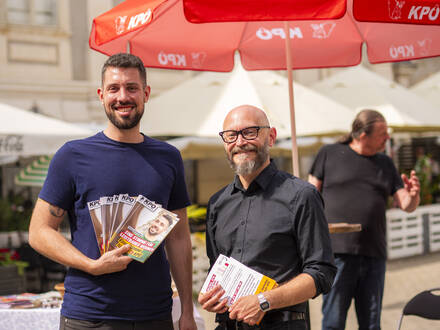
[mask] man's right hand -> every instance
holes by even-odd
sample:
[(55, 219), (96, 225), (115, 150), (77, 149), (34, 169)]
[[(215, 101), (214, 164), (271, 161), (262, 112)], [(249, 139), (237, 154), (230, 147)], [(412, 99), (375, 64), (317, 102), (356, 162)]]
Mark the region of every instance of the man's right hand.
[(210, 312), (217, 313), (223, 313), (227, 311), (228, 307), (226, 306), (227, 298), (220, 301), (220, 299), (225, 292), (221, 286), (219, 284), (211, 290), (205, 293), (199, 293), (198, 301), (202, 307), (204, 309)]
[(134, 259), (128, 256), (123, 255), (128, 252), (131, 248), (128, 244), (121, 247), (105, 253), (98, 259), (92, 261), (89, 273), (93, 275), (102, 275), (104, 274), (118, 272), (126, 269), (128, 264)]

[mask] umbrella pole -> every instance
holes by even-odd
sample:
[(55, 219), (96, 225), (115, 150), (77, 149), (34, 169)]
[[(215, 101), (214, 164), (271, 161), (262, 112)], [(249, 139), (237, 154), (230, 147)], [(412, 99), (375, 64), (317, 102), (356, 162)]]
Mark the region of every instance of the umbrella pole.
[(288, 77), (289, 102), (291, 127), (292, 156), (292, 164), (293, 174), (299, 178), (299, 167), (298, 150), (296, 136), (295, 112), (294, 103), (293, 80), (292, 67), (290, 35), (289, 25), (286, 20), (284, 23), (285, 36), (286, 34), (285, 43), (286, 62), (286, 66)]

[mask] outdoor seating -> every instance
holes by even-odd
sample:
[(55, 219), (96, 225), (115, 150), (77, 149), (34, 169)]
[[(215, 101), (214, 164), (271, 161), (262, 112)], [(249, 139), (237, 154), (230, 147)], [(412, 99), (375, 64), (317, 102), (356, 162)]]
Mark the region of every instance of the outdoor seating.
[(413, 315), (428, 319), (435, 320), (440, 320), (440, 288), (432, 289), (420, 292), (407, 302), (402, 312), (397, 329), (400, 330), (402, 323), (403, 317), (406, 315)]

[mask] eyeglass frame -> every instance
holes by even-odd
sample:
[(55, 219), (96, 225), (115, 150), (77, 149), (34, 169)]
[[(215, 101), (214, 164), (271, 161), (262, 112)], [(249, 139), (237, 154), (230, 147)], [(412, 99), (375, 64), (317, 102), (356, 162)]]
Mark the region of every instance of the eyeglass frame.
[[(238, 139), (239, 135), (241, 135), (243, 139), (250, 141), (253, 140), (257, 139), (259, 134), (260, 129), (265, 128), (272, 128), (269, 126), (251, 126), (238, 130), (227, 130), (219, 132), (220, 137), (222, 138), (223, 142), (228, 144), (236, 142)], [(257, 129), (256, 132), (256, 136), (252, 138), (246, 138), (242, 132), (248, 129), (252, 129), (253, 128)], [(225, 141), (223, 134), (227, 132), (235, 132), (236, 134), (235, 139), (232, 141)]]

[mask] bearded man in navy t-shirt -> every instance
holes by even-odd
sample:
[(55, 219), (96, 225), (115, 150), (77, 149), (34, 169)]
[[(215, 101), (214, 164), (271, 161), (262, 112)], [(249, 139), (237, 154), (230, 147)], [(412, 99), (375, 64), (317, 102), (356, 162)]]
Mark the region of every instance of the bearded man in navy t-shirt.
[[(29, 242), (37, 251), (54, 260), (69, 267), (65, 282), (65, 293), (61, 313), (60, 329), (173, 329), (171, 316), (172, 296), (170, 269), (180, 296), (182, 313), (179, 323), (181, 329), (196, 329), (193, 313), (192, 290), (192, 252), (186, 211), (189, 201), (184, 178), (183, 164), (179, 151), (168, 144), (140, 134), (140, 123), (150, 92), (143, 63), (138, 57), (128, 54), (117, 54), (108, 58), (102, 69), (102, 85), (97, 91), (108, 118), (108, 125), (104, 131), (85, 139), (67, 142), (53, 157), (45, 183), (41, 191), (32, 216), (29, 232)], [(133, 260), (124, 254), (130, 249), (128, 245), (101, 254), (95, 235), (87, 204), (104, 196), (111, 196), (124, 193), (134, 196), (142, 195), (177, 214), (180, 220), (164, 241), (144, 264)], [(68, 213), (71, 232), (71, 242), (63, 237), (58, 230), (66, 212)]]

